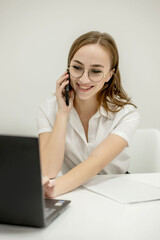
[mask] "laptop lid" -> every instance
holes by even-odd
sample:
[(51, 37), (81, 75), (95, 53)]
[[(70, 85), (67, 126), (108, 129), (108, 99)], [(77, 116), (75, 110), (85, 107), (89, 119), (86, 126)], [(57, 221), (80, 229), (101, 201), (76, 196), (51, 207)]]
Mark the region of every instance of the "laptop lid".
[(44, 227), (55, 218), (64, 207), (69, 204), (70, 201), (66, 201), (62, 204), (57, 203), (58, 200), (47, 200), (52, 202), (52, 208), (54, 204), (58, 209), (53, 211), (53, 214), (47, 216), (47, 221), (45, 220), (44, 215), (44, 201), (43, 192), (41, 184), (41, 174), (39, 153), (38, 138), (34, 137), (7, 136), (0, 136), (0, 188), (1, 192), (0, 203), (0, 223), (6, 223), (20, 225), (40, 227)]

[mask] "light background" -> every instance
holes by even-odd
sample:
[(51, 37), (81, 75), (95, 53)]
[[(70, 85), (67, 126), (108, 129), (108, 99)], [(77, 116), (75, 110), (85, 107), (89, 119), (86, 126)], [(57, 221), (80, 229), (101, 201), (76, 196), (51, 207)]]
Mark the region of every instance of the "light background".
[(160, 115), (159, 111), (160, 99), (159, 93), (160, 89), (159, 65), (160, 49), (160, 0), (92, 0), (21, 0), (0, 0), (0, 134), (35, 135), (37, 134), (36, 122), (38, 106), (55, 91), (55, 85), (56, 81), (66, 68), (68, 52), (73, 41), (80, 35), (91, 30), (97, 30), (110, 33), (114, 38), (118, 46), (120, 57), (120, 69), (123, 85), (125, 89), (136, 105), (138, 106), (141, 117), (141, 122), (138, 128), (156, 128), (160, 130)]

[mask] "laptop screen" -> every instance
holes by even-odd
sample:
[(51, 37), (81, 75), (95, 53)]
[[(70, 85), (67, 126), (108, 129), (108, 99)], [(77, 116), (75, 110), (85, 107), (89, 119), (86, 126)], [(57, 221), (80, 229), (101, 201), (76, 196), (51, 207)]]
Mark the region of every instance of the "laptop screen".
[(39, 156), (38, 139), (35, 137), (28, 137), (6, 136), (0, 136), (0, 187), (1, 191), (0, 206), (0, 222), (4, 222), (9, 223), (27, 225), (27, 224), (31, 225), (37, 225), (37, 221), (39, 225), (43, 225), (43, 194), (41, 184), (41, 176)]

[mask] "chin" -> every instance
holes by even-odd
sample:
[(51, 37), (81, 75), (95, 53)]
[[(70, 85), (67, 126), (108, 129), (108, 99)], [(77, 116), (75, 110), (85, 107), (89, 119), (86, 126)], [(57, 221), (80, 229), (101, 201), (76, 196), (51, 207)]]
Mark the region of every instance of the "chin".
[(89, 94), (85, 96), (85, 95), (77, 93), (76, 92), (76, 97), (80, 100), (86, 101), (92, 99), (96, 97), (96, 95), (95, 94), (89, 95)]

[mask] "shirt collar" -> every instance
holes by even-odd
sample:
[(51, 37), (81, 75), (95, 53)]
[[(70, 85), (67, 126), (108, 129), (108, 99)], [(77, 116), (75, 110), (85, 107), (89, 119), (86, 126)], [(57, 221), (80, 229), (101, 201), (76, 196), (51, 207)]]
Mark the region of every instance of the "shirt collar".
[(108, 119), (113, 119), (114, 113), (110, 112), (107, 112), (103, 106), (99, 106), (101, 107), (99, 109), (93, 117), (98, 117), (103, 116)]
[[(75, 108), (73, 107), (70, 112), (69, 117), (69, 121), (74, 130), (76, 131), (78, 135), (80, 135), (83, 140), (86, 141), (86, 138), (83, 126), (81, 122), (78, 114)], [(97, 112), (91, 117), (94, 118), (101, 118), (99, 117), (103, 116), (108, 119), (114, 118), (113, 117), (113, 113), (107, 113), (104, 107), (102, 105)]]
[(84, 134), (84, 129), (81, 122), (78, 114), (74, 107), (73, 107), (70, 112), (69, 117), (69, 121), (73, 128), (81, 137), (84, 141), (86, 141), (85, 132)]
[[(107, 118), (113, 118), (114, 113), (111, 112), (107, 113), (107, 112), (103, 106), (100, 106), (100, 107), (96, 113), (94, 114), (92, 118), (97, 118), (101, 116), (103, 116)], [(70, 115), (69, 113), (69, 117), (70, 121), (72, 118), (72, 120), (76, 118), (77, 120), (77, 116), (79, 118), (78, 114), (75, 108), (73, 107), (71, 110)]]

